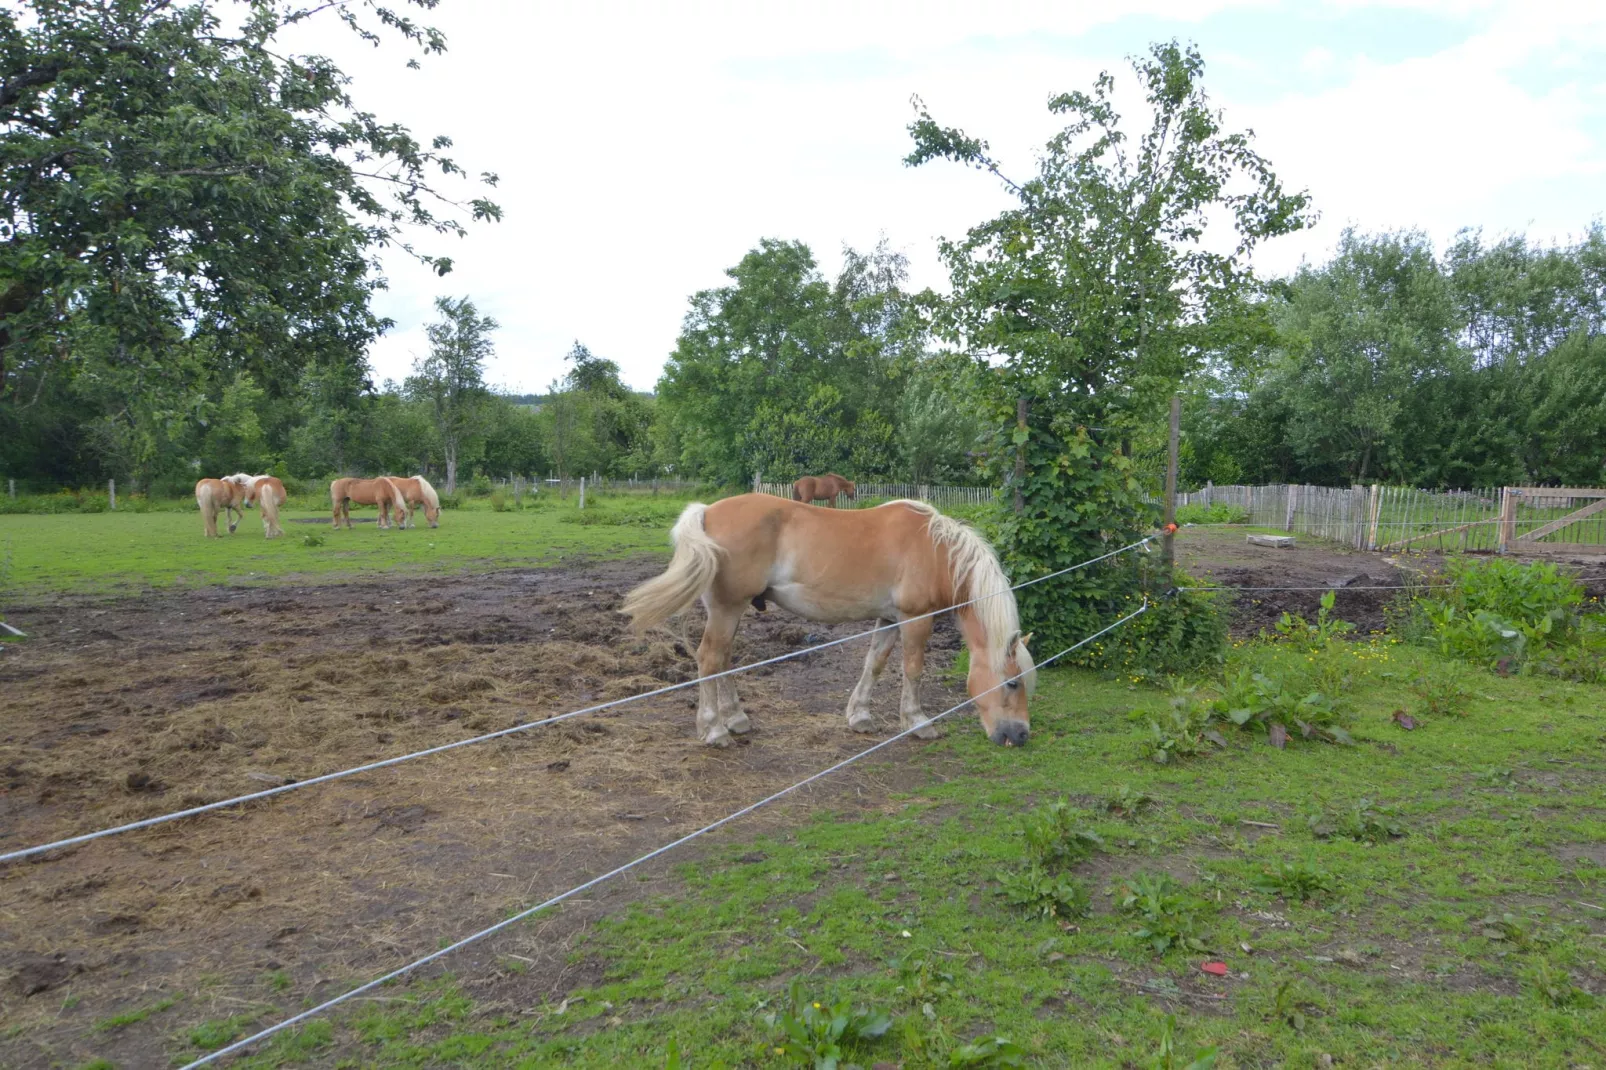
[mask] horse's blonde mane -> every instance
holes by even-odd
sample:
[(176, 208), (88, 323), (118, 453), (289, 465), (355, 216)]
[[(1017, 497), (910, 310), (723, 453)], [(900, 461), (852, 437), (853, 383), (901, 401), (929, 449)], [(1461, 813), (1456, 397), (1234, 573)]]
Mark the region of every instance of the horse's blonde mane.
[[(928, 516), (928, 531), (934, 546), (948, 546), (953, 597), (956, 603), (977, 599), (970, 607), (988, 637), (986, 655), (993, 672), (1004, 675), (1009, 645), (1020, 632), (1017, 601), (993, 547), (969, 525), (941, 513), (929, 503), (901, 498), (887, 504), (903, 505)], [(1023, 643), (1017, 649), (1017, 663), (1024, 674), (1028, 693), (1035, 688), (1034, 665)]]
[(419, 474), (414, 477), (417, 481), (424, 497), (431, 509), (439, 509), (439, 499), (436, 491), (423, 475)]

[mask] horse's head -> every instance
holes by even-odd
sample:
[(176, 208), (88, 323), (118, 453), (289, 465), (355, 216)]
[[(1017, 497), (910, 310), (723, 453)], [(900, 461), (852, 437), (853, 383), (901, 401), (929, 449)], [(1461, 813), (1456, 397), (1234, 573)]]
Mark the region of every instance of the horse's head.
[(427, 522), (431, 528), (437, 528), (440, 509), (438, 505), (433, 504), (426, 502), (424, 506), (424, 510)]
[(995, 744), (1016, 746), (1025, 745), (1029, 732), (1028, 702), (1035, 688), (1035, 667), (1027, 646), (1032, 635), (1016, 633), (1007, 640), (1001, 674), (992, 667), (992, 659), (973, 650), (967, 684), (968, 693), (975, 699), (984, 731)]
[(843, 480), (844, 489), (843, 493), (850, 500), (856, 500), (856, 486), (853, 481)]

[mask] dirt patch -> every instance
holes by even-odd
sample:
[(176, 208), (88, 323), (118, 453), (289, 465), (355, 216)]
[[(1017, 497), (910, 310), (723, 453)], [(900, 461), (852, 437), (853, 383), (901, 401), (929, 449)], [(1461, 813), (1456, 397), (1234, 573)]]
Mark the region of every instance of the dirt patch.
[[(1389, 554), (1354, 550), (1298, 537), (1293, 547), (1275, 548), (1247, 544), (1244, 530), (1229, 528), (1185, 528), (1177, 540), (1178, 563), (1201, 584), (1240, 587), (1314, 587), (1308, 591), (1248, 591), (1233, 595), (1232, 631), (1239, 636), (1254, 635), (1273, 626), (1285, 612), (1314, 619), (1324, 590), (1335, 589), (1335, 614), (1356, 624), (1358, 638), (1387, 628), (1386, 608), (1398, 596), (1392, 591), (1364, 590), (1368, 587), (1405, 585), (1413, 577), (1442, 569), (1442, 554)], [(1548, 557), (1576, 576), (1590, 598), (1606, 599), (1606, 559)]]
[[(738, 678), (755, 731), (729, 750), (708, 749), (695, 740), (693, 688), (221, 813), (69, 849), (0, 872), (0, 1021), (17, 1030), (0, 1040), (0, 1064), (14, 1068), (80, 1063), (101, 1055), (124, 1065), (162, 1065), (185, 1026), (258, 1007), (263, 1025), (355, 979), (365, 979), (617, 865), (862, 749), (897, 728), (897, 658), (876, 692), (880, 733), (850, 733), (842, 714), (865, 648), (851, 643)], [(693, 639), (680, 635), (631, 636), (616, 608), (624, 591), (663, 566), (656, 558), (581, 567), (510, 571), (425, 581), (208, 588), (93, 604), (80, 599), (16, 608), (10, 616), (34, 637), (0, 664), (0, 849), (12, 849), (297, 780), (694, 678)], [(520, 955), (530, 967), (514, 979), (525, 1007), (584, 981), (569, 951), (590, 921), (635, 896), (661, 893), (669, 866), (698, 858), (694, 850), (595, 892), (446, 965), (492, 982), (502, 955)], [(862, 813), (927, 776), (918, 743), (871, 760), (710, 840), (713, 845), (784, 823), (814, 804)], [(747, 662), (863, 629), (810, 624), (776, 610), (746, 617), (735, 650)], [(961, 642), (949, 621), (939, 622), (921, 695), (927, 709), (943, 709), (963, 696), (937, 676)], [(97, 1033), (95, 1022), (182, 994), (177, 1005), (145, 1021)]]

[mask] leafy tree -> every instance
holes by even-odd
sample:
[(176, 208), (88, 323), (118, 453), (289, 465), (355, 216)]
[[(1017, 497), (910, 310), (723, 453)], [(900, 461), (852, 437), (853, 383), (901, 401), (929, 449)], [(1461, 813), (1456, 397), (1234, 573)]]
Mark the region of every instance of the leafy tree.
[[(1259, 292), (1247, 259), (1259, 241), (1303, 227), (1309, 220), (1308, 197), (1285, 192), (1246, 134), (1227, 133), (1200, 85), (1204, 65), (1197, 52), (1173, 43), (1156, 45), (1132, 64), (1150, 112), (1150, 124), (1133, 143), (1113, 103), (1114, 78), (1102, 73), (1090, 93), (1072, 92), (1051, 98), (1048, 108), (1068, 122), (1047, 144), (1034, 178), (1012, 181), (981, 139), (939, 125), (921, 106), (910, 131), (916, 145), (906, 161), (913, 166), (942, 158), (981, 168), (1001, 180), (1018, 205), (940, 247), (951, 274), (952, 298), (940, 306), (933, 326), (949, 343), (994, 360), (992, 471), (1009, 479), (1015, 507), (1000, 522), (1000, 544), (1015, 575), (1036, 575), (1088, 559), (1150, 527), (1153, 517), (1121, 440), (1136, 426), (1158, 421), (1160, 400), (1209, 357), (1235, 343), (1253, 318), (1245, 310)], [(1108, 618), (1112, 599), (1126, 591), (1128, 571), (1089, 572), (1023, 591), (1022, 612), (1050, 647), (1081, 637)], [(1231, 241), (1205, 241), (1209, 224), (1230, 233)]]
[(426, 327), (431, 352), (415, 362), (414, 374), (407, 379), (407, 395), (427, 406), (440, 442), (445, 463), (447, 495), (455, 494), (459, 461), (470, 448), (481, 444), (484, 409), (488, 393), (483, 380), (484, 362), (495, 351), (490, 335), (500, 326), (493, 318), (480, 316), (470, 298), (439, 297), (434, 304), (442, 318)]
[(979, 453), (988, 434), (986, 407), (977, 401), (986, 393), (986, 373), (973, 362), (954, 354), (922, 361), (913, 368), (898, 404), (896, 426), (902, 472), (910, 480), (921, 483), (971, 483), (978, 473)]
[(1452, 293), (1425, 235), (1410, 233), (1366, 239), (1346, 230), (1334, 261), (1320, 271), (1304, 270), (1294, 279), (1281, 326), (1284, 352), (1278, 372), (1280, 388), (1295, 416), (1286, 427), (1295, 451), (1307, 465), (1317, 459), (1337, 466), (1351, 482), (1364, 482), (1388, 471), (1395, 463), (1388, 447), (1398, 441), (1409, 393), (1426, 380), (1455, 374), (1461, 354), (1454, 341), (1456, 311)]
[[(293, 396), (309, 364), (343, 364), (361, 372), (365, 347), (387, 325), (370, 309), (377, 251), (390, 244), (410, 249), (408, 232), (462, 234), (458, 211), (477, 220), (499, 218), (497, 205), (478, 197), (458, 205), (437, 192), (436, 178), (462, 176), (444, 137), (427, 144), (359, 107), (345, 75), (325, 57), (288, 54), (277, 43), (284, 29), (331, 11), (367, 40), (387, 33), (429, 54), (445, 48), (440, 34), (373, 0), (347, 4), (284, 4), (267, 0), (33, 0), (0, 10), (0, 406), (0, 433), (52, 423), (18, 409), (55, 406), (63, 423), (90, 429), (102, 463), (128, 465), (148, 475), (181, 469), (201, 412), (244, 372), (272, 399)], [(416, 255), (444, 274), (451, 260), (421, 250)], [(427, 10), (436, 0), (407, 0)]]
[(744, 484), (757, 469), (779, 480), (832, 469), (861, 478), (887, 472), (896, 455), (893, 423), (902, 377), (919, 350), (903, 289), (907, 264), (883, 244), (869, 255), (846, 250), (843, 270), (833, 285), (820, 274), (810, 250), (804, 244), (766, 239), (727, 272), (734, 284), (694, 295), (682, 331), (658, 387), (659, 402), (680, 446), (679, 469), (727, 483)]

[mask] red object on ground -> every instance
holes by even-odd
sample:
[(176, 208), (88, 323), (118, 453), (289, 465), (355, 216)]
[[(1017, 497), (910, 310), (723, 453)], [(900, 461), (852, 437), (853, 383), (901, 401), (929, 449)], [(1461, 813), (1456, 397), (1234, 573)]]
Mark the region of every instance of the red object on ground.
[(1202, 963), (1201, 968), (1204, 972), (1217, 976), (1224, 976), (1228, 973), (1228, 968), (1224, 962), (1216, 961)]

